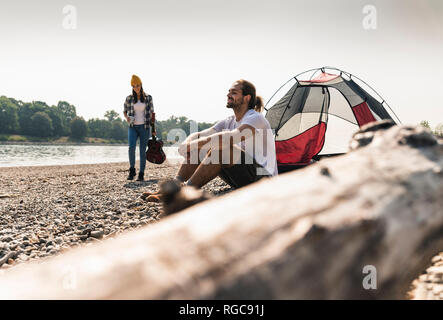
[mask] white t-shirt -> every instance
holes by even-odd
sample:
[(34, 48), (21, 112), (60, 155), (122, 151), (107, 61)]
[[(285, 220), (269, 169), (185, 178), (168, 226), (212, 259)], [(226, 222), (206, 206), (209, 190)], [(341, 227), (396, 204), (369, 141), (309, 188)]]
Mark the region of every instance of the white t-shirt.
[(138, 102), (134, 104), (134, 114), (135, 118), (134, 123), (136, 125), (140, 125), (145, 124), (145, 113), (146, 103), (143, 103), (139, 101)]
[(273, 132), (267, 119), (260, 113), (252, 109), (248, 110), (240, 121), (236, 121), (235, 116), (233, 115), (225, 119), (220, 121), (214, 125), (213, 129), (219, 132), (228, 130), (230, 131), (237, 128), (243, 124), (247, 124), (255, 129), (255, 138), (251, 137), (240, 143), (241, 148), (255, 159), (255, 161), (268, 171), (273, 176), (278, 175), (278, 170), (277, 166), (274, 136)]

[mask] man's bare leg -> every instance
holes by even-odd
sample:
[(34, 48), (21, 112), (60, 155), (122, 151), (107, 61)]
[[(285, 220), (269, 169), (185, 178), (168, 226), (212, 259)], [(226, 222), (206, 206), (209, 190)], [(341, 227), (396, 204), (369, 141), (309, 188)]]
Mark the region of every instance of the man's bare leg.
[[(200, 159), (197, 158), (198, 163), (196, 164), (191, 164), (189, 158), (183, 163), (180, 166), (178, 171), (176, 175), (176, 179), (177, 178), (183, 182), (187, 181), (194, 173), (200, 164), (201, 163)], [(145, 192), (142, 194), (142, 198), (145, 199), (152, 195), (155, 196), (159, 196), (161, 193), (159, 189), (158, 191), (152, 192)], [(156, 199), (151, 199), (156, 201), (158, 200)]]
[(200, 164), (200, 162), (197, 164), (191, 164), (185, 163), (181, 164), (176, 176), (180, 177), (180, 178), (183, 182), (188, 180), (194, 173), (197, 169)]
[[(200, 188), (210, 181), (217, 177), (223, 167), (228, 167), (232, 166), (240, 160), (242, 150), (237, 146), (235, 145), (230, 148), (228, 153), (224, 152), (221, 150), (215, 151), (211, 150), (203, 160), (188, 181), (193, 187)], [(215, 152), (219, 153), (215, 157), (218, 157), (218, 163), (211, 163), (214, 158), (211, 154)]]
[(222, 163), (216, 164), (211, 163), (210, 154), (209, 152), (208, 154), (202, 162), (197, 168), (190, 178), (188, 178), (191, 185), (197, 188), (200, 188), (210, 181), (218, 176), (222, 168)]
[[(185, 163), (181, 165), (177, 175), (181, 177), (191, 185), (197, 188), (200, 188), (218, 176), (223, 166), (232, 166), (240, 160), (242, 149), (235, 145), (230, 148), (228, 152), (220, 150), (214, 151), (210, 150), (200, 164), (191, 164)], [(158, 191), (147, 196), (146, 200), (150, 202), (159, 202), (161, 199), (161, 193)], [(215, 156), (218, 157), (218, 163), (212, 163)], [(212, 156), (215, 151), (216, 155)]]

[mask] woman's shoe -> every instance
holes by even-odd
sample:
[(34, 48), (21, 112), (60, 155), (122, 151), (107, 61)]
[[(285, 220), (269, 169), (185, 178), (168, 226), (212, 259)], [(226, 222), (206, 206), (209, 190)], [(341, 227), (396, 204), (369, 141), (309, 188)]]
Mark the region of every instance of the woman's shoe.
[(144, 181), (144, 172), (139, 172), (138, 176), (137, 181)]
[(129, 174), (127, 178), (127, 180), (133, 180), (134, 176), (135, 178), (136, 172), (135, 168), (130, 168), (129, 170)]

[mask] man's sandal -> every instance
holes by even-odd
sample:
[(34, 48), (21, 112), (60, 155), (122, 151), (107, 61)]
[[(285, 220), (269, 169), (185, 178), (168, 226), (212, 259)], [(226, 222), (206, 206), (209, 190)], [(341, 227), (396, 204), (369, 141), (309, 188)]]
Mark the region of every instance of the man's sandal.
[(157, 192), (144, 192), (140, 197), (144, 200), (146, 200), (149, 196), (154, 195), (159, 195), (160, 193), (160, 191), (155, 191)]
[(151, 194), (153, 195), (149, 195), (145, 200), (147, 202), (153, 202), (157, 203), (161, 202), (162, 198), (163, 200), (163, 195), (159, 194)]

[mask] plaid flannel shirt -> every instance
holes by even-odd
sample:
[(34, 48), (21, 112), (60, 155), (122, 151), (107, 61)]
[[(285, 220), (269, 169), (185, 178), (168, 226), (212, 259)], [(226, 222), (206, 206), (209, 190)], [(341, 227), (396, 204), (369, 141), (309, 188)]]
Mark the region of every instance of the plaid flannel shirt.
[[(145, 95), (145, 101), (146, 107), (144, 112), (145, 114), (145, 129), (148, 129), (148, 126), (153, 126), (152, 119), (152, 114), (154, 111), (153, 101), (151, 95)], [(124, 103), (124, 112), (126, 112), (128, 116), (134, 116), (134, 99), (133, 95), (129, 95), (126, 99)]]

